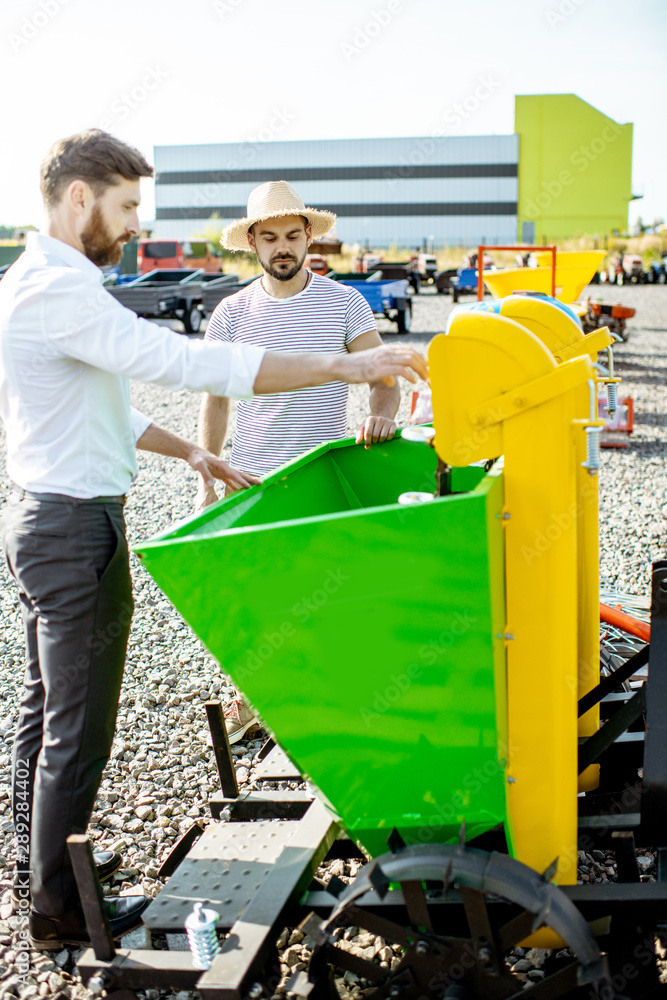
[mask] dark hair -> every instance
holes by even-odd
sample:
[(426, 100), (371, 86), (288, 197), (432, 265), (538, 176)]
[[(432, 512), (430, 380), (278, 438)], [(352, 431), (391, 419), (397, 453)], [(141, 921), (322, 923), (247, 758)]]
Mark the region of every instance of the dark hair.
[[(310, 223), (307, 217), (303, 216), (298, 213), (293, 213), (301, 218), (304, 223), (304, 231)], [(257, 224), (255, 221), (249, 228), (247, 232), (248, 234), (252, 234), (254, 238), (254, 231), (253, 233), (254, 228)], [(262, 221), (268, 221), (267, 219)]]
[(153, 169), (139, 151), (100, 129), (90, 129), (57, 141), (52, 145), (42, 163), (40, 173), (40, 188), (47, 208), (54, 208), (59, 201), (65, 188), (74, 180), (83, 180), (90, 185), (96, 196), (100, 196), (106, 188), (119, 183), (119, 177), (129, 180), (153, 176)]

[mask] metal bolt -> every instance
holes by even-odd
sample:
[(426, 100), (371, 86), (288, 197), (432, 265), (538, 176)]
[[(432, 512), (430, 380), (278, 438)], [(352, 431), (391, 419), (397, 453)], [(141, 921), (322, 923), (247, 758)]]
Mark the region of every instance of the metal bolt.
[(389, 992), (389, 996), (395, 1000), (402, 994), (402, 989), (399, 985), (395, 985), (390, 988)]
[(416, 953), (422, 956), (427, 954), (429, 950), (429, 946), (426, 941), (420, 940), (416, 945)]
[(478, 955), (480, 962), (487, 963), (491, 960), (492, 956), (490, 949), (485, 946), (479, 948)]
[(252, 984), (248, 990), (248, 997), (252, 1000), (259, 1000), (263, 993), (263, 988), (260, 982), (256, 982)]
[(101, 995), (103, 991), (108, 989), (112, 982), (111, 978), (106, 971), (103, 970), (92, 976), (88, 983), (88, 988), (94, 995), (99, 996)]

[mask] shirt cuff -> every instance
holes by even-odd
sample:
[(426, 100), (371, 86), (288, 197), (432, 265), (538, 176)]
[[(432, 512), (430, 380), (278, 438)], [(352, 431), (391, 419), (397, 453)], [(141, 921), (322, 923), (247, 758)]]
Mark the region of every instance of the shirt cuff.
[(265, 348), (245, 343), (235, 343), (227, 346), (231, 351), (231, 370), (225, 395), (234, 398), (250, 398), (254, 395), (253, 388), (260, 367), (266, 352)]
[(135, 447), (139, 439), (153, 422), (154, 421), (133, 407), (130, 407), (130, 418)]

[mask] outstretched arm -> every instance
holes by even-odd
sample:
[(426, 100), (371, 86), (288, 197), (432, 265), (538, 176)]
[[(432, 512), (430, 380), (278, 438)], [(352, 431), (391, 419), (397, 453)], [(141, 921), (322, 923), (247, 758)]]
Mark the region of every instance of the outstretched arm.
[(213, 488), (215, 478), (221, 480), (234, 491), (260, 483), (260, 479), (237, 470), (206, 449), (186, 440), (152, 423), (137, 440), (137, 448), (156, 453), (185, 460), (200, 476), (207, 488)]
[[(215, 455), (220, 456), (226, 438), (230, 408), (230, 401), (228, 397), (211, 395), (207, 393), (203, 395), (199, 413), (197, 438), (199, 446)], [(197, 511), (217, 501), (218, 495), (214, 484), (208, 485), (200, 475), (195, 507)]]
[(252, 389), (255, 394), (265, 394), (342, 381), (353, 384), (382, 382), (388, 386), (393, 386), (400, 375), (415, 384), (419, 378), (427, 379), (427, 365), (425, 357), (410, 346), (391, 345), (339, 355), (307, 353), (267, 352), (263, 358)]

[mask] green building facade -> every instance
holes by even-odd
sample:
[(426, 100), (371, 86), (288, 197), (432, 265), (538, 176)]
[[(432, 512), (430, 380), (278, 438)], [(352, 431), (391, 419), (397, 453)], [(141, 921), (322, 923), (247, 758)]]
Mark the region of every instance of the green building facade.
[(518, 239), (525, 243), (546, 243), (585, 234), (602, 236), (626, 230), (628, 225), (628, 204), (632, 200), (631, 183), (633, 125), (616, 122), (573, 94), (554, 95), (523, 95), (515, 97), (515, 130), (519, 137), (519, 172)]

